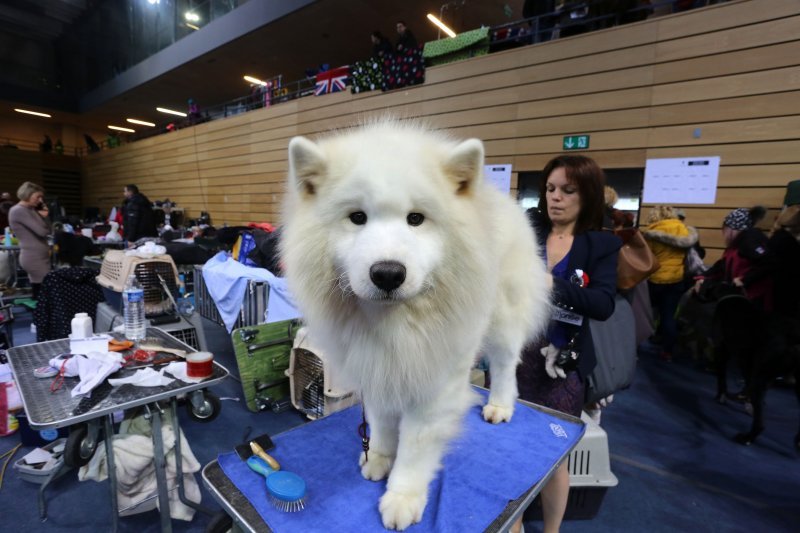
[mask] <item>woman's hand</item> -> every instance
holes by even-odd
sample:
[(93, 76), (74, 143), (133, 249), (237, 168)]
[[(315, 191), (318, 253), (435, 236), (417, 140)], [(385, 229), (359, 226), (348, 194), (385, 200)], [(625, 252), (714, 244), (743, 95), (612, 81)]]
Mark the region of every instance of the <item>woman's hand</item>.
[(46, 204), (42, 204), (38, 209), (37, 207), (37, 213), (44, 218), (48, 216), (49, 214), (49, 209)]

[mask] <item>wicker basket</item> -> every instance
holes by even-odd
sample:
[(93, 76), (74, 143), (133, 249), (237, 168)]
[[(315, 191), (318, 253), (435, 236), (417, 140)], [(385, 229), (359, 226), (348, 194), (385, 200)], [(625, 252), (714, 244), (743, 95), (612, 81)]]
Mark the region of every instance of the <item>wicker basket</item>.
[(159, 275), (163, 278), (172, 294), (176, 294), (178, 289), (178, 275), (176, 266), (171, 256), (167, 255), (159, 255), (152, 258), (144, 258), (127, 254), (120, 250), (108, 250), (102, 262), (100, 274), (96, 279), (100, 286), (115, 293), (119, 294), (123, 292), (126, 281), (131, 274), (135, 274), (137, 279), (144, 289), (145, 309), (145, 315), (150, 316), (161, 314), (170, 310), (172, 305), (159, 280)]

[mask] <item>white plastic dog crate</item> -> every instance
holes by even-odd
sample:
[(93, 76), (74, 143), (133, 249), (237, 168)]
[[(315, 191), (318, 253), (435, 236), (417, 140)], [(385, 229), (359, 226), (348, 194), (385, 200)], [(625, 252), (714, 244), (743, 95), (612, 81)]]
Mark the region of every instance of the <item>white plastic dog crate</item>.
[[(269, 294), (269, 283), (250, 280), (246, 286), (244, 298), (239, 312), (239, 316), (233, 327), (235, 329), (264, 323)], [(204, 280), (202, 272), (202, 265), (195, 265), (193, 278), (194, 284), (195, 305), (200, 315), (220, 325), (224, 325), (215, 303), (209, 292)]]
[(359, 401), (357, 394), (342, 387), (333, 370), (321, 351), (311, 346), (308, 340), (306, 328), (302, 328), (297, 332), (290, 356), (289, 367), (284, 373), (289, 377), (290, 387), (290, 398), (294, 407), (313, 420), (326, 416), (355, 404)]
[[(610, 469), (610, 457), (606, 432), (583, 411), (580, 418), (586, 423), (586, 430), (584, 435), (570, 454), (567, 460), (570, 477), (570, 491), (564, 519), (569, 520), (586, 520), (594, 518), (598, 512), (608, 488), (615, 487), (619, 481)], [(538, 496), (525, 512), (523, 520), (542, 520), (541, 504)]]
[(159, 255), (149, 258), (127, 255), (123, 250), (107, 250), (102, 262), (100, 272), (96, 279), (98, 283), (102, 288), (107, 302), (111, 304), (112, 308), (121, 308), (122, 304), (121, 296), (128, 278), (131, 274), (135, 274), (144, 291), (145, 313), (148, 317), (165, 313), (172, 308), (172, 304), (161, 283), (159, 277), (163, 278), (166, 285), (173, 296), (178, 293), (178, 272), (172, 257), (168, 255)]

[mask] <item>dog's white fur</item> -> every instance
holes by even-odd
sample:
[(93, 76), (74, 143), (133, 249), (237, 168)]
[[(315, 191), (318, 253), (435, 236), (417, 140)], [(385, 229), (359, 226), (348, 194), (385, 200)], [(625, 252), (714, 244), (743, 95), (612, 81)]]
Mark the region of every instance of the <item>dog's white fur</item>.
[[(390, 475), (379, 507), (385, 527), (401, 530), (420, 520), (427, 501), (427, 488), (437, 471), (447, 442), (457, 433), (466, 410), (478, 400), (469, 385), (470, 370), (480, 350), (489, 357), (493, 386), (482, 416), (493, 423), (510, 420), (517, 395), (515, 370), (523, 344), (541, 331), (549, 316), (549, 277), (538, 254), (533, 233), (524, 214), (514, 202), (483, 180), (484, 149), (479, 139), (457, 142), (419, 126), (382, 121), (336, 134), (315, 143), (299, 136), (289, 143), (289, 177), (281, 249), (287, 278), (313, 339), (363, 399), (372, 438), (367, 462), (361, 455), (362, 476), (375, 481)], [(387, 261), (403, 264), (406, 277), (399, 287), (385, 291), (372, 282), (370, 272), (374, 264)], [(367, 215), (365, 224), (354, 223), (349, 216), (359, 211)], [(409, 223), (410, 212), (425, 215), (420, 225)]]

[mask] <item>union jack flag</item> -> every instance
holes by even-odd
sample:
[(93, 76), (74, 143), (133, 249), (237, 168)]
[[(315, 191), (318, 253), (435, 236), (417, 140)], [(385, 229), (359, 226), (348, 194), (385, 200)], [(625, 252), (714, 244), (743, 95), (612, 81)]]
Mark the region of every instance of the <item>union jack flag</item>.
[(329, 93), (344, 91), (346, 87), (349, 74), (349, 65), (336, 68), (327, 71), (318, 73), (316, 77), (315, 95), (317, 96)]

